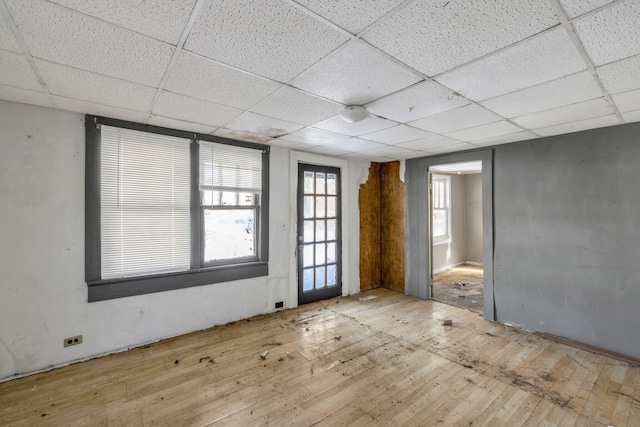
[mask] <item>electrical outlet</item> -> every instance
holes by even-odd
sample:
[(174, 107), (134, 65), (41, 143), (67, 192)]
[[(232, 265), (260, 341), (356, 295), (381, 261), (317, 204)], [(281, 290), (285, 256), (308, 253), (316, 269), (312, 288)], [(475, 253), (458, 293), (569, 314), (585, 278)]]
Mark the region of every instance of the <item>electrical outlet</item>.
[(64, 347), (74, 346), (75, 345), (82, 344), (83, 340), (83, 335), (79, 335), (77, 336), (66, 338), (64, 340)]
[(275, 303), (275, 308), (277, 309), (279, 308), (283, 308), (284, 305), (282, 301), (278, 302)]

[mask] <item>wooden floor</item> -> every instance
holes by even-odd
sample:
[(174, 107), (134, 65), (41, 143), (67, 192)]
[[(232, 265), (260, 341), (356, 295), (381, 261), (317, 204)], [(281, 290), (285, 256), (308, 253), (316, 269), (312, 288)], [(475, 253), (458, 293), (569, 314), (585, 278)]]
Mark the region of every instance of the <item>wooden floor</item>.
[(466, 264), (462, 264), (439, 273), (433, 276), (433, 298), (437, 301), (443, 302), (467, 309), (480, 314), (484, 313), (483, 300), (483, 267)]
[[(56, 426), (151, 425), (305, 426), (452, 425), (495, 426), (547, 425), (568, 426), (640, 426), (640, 368), (484, 320), (473, 312), (432, 301), (423, 301), (385, 290), (376, 290), (350, 297), (334, 299), (178, 337), (133, 350), (0, 384), (0, 425), (52, 425)], [(441, 326), (441, 320), (453, 319), (453, 326)], [(359, 301), (365, 295), (374, 295), (376, 299)], [(269, 350), (264, 360), (258, 356)]]

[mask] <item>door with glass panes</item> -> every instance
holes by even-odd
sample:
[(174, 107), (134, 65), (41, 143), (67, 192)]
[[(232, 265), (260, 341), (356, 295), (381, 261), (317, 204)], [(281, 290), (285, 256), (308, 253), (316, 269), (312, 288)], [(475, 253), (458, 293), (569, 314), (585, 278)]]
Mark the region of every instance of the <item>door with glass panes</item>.
[(298, 174), (298, 233), (297, 237), (298, 281), (298, 303), (302, 304), (338, 296), (342, 294), (341, 267), (341, 223), (340, 170), (336, 168), (304, 164), (300, 164)]

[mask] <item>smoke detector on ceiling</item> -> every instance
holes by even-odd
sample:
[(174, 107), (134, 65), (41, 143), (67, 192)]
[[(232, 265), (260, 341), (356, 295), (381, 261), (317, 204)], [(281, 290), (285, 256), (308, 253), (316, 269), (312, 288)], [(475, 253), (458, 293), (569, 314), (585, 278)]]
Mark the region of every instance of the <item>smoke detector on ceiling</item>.
[(347, 107), (340, 113), (340, 117), (345, 121), (350, 123), (354, 123), (363, 120), (369, 116), (369, 113), (363, 106), (352, 105)]

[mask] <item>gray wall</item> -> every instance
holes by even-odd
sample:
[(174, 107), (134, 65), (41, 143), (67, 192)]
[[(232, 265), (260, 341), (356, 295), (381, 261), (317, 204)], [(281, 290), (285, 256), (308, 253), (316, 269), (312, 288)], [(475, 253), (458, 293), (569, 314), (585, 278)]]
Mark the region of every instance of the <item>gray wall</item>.
[(466, 246), (465, 257), (467, 262), (482, 264), (483, 260), (482, 245), (482, 173), (464, 175), (465, 205), (465, 240)]

